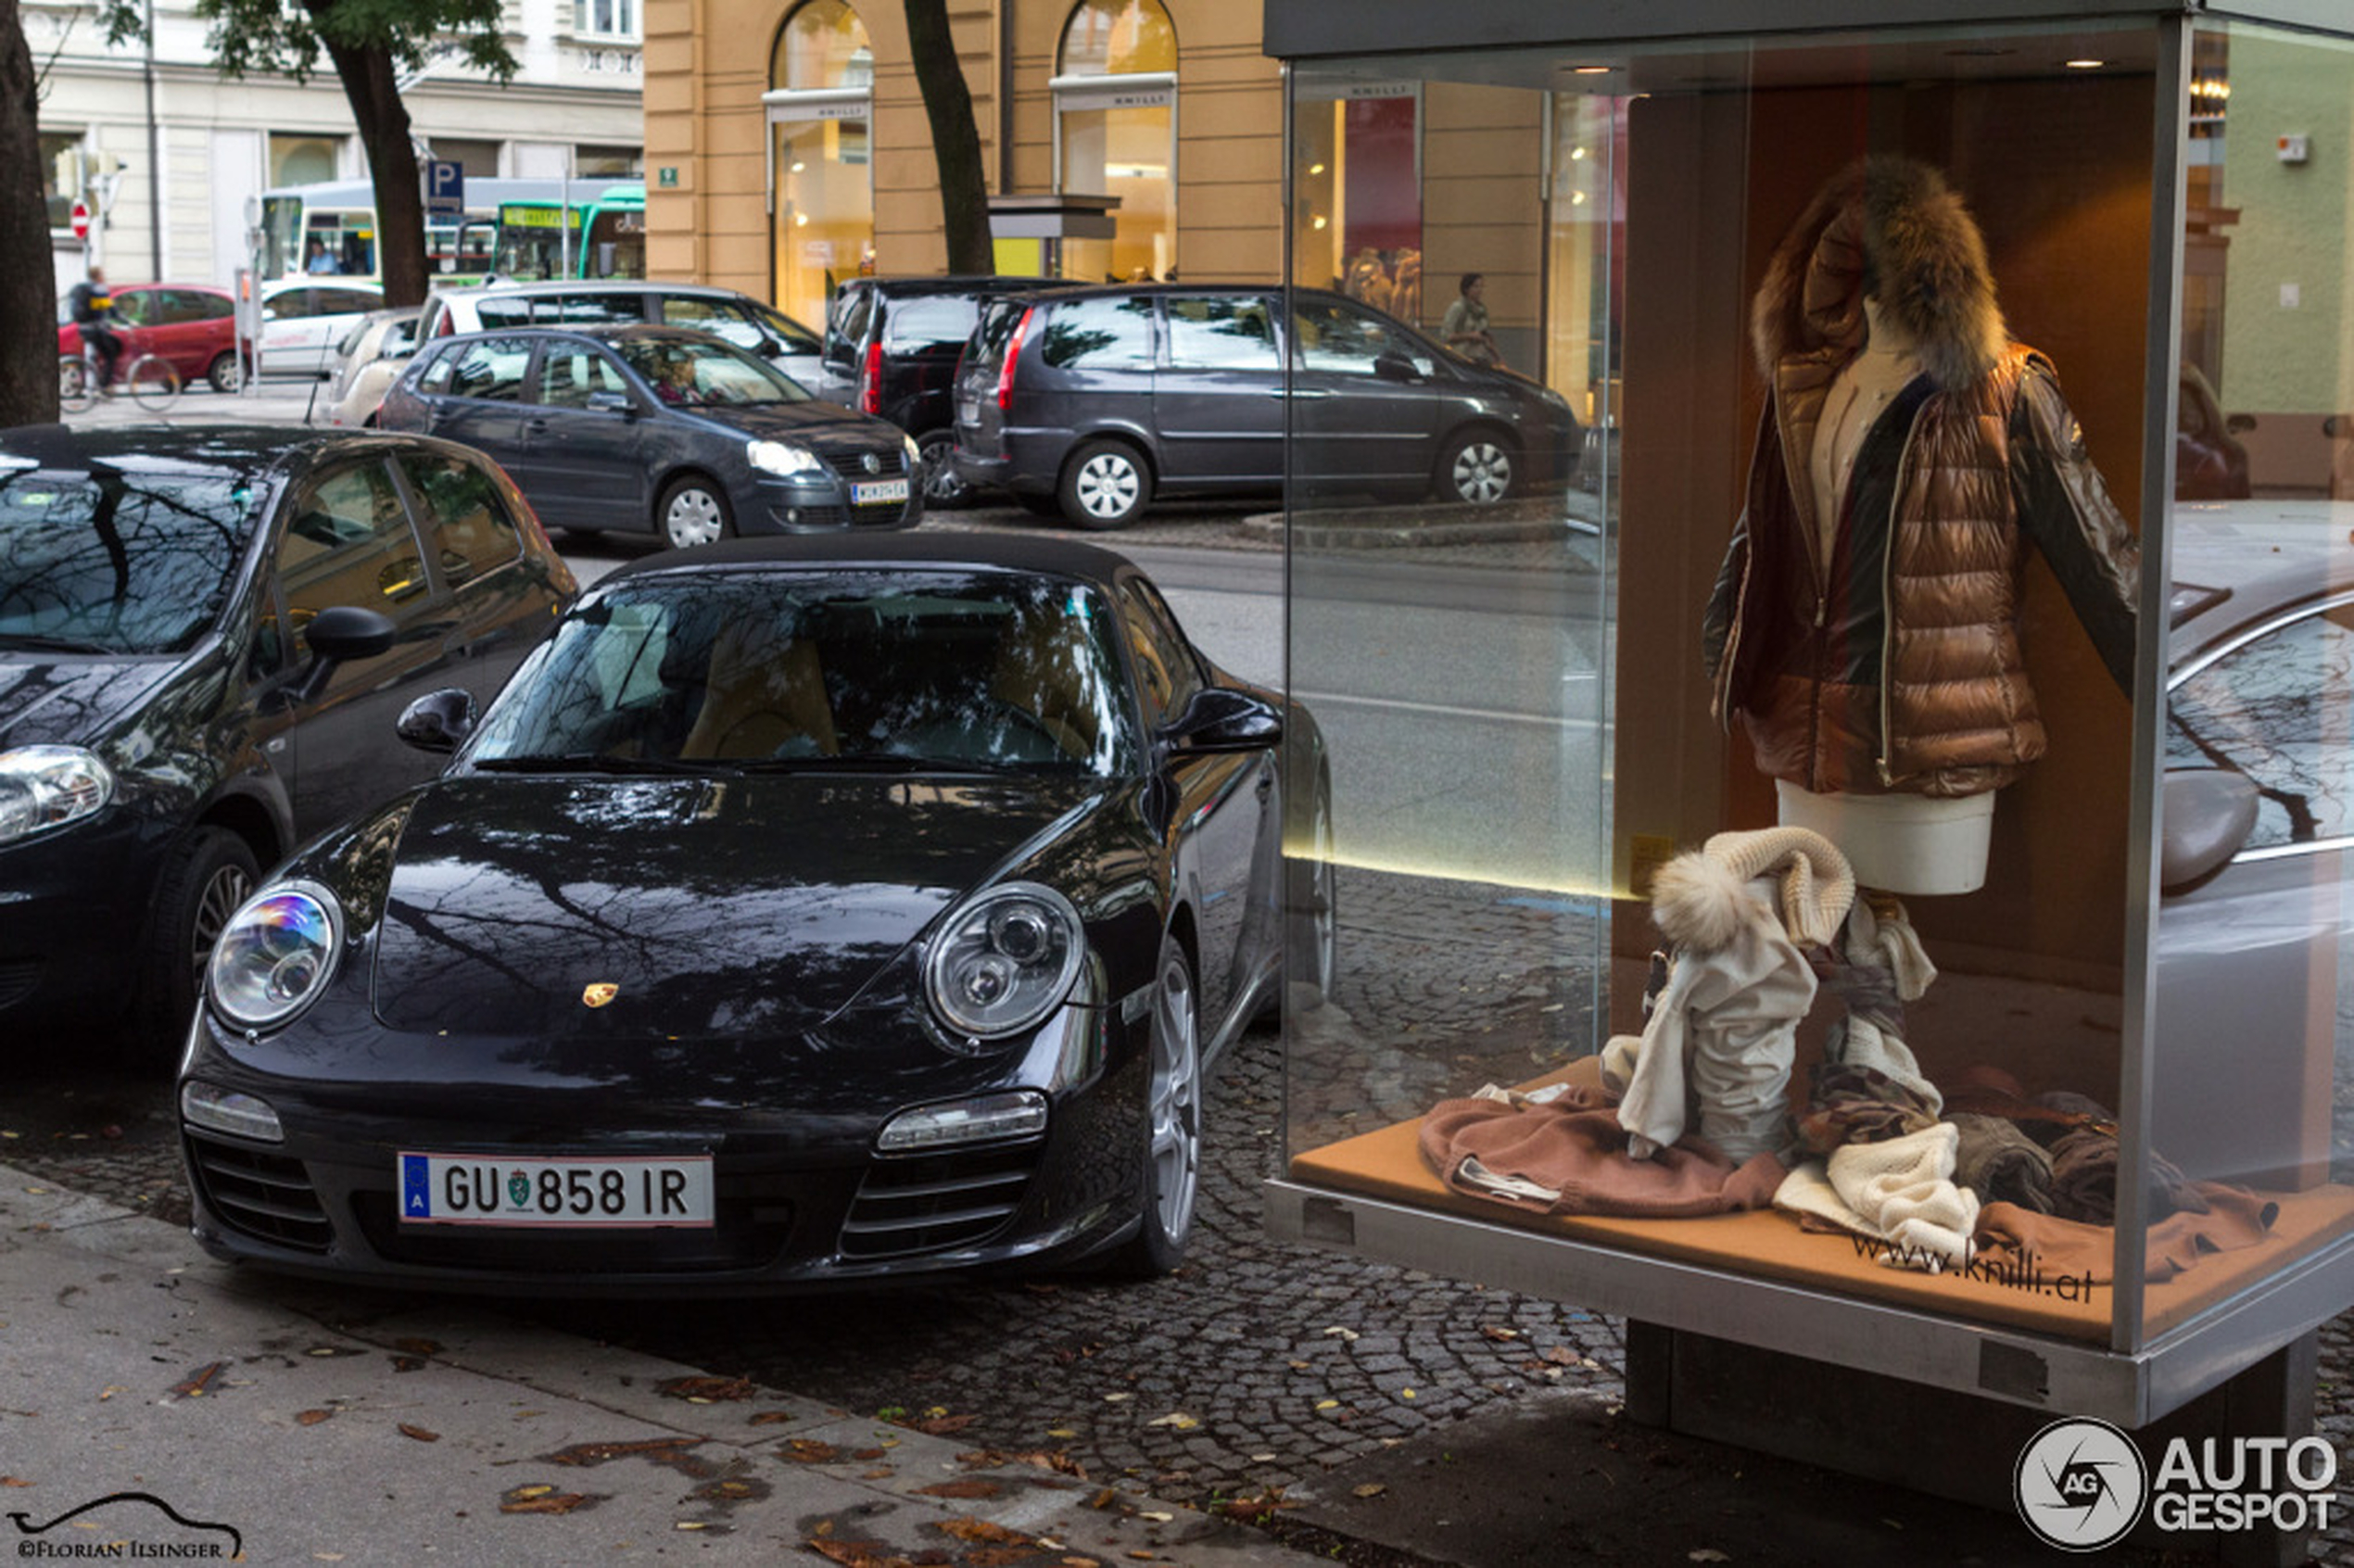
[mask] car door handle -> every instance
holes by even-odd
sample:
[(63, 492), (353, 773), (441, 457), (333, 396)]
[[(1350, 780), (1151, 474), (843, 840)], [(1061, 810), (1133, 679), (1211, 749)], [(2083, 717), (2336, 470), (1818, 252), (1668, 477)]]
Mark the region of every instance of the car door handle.
[(549, 422), (546, 417), (540, 416), (528, 419), (524, 423), (524, 429), (526, 435), (545, 434), (549, 426)]
[(1264, 775), (1256, 782), (1255, 792), (1258, 799), (1263, 803), (1271, 798), (1274, 786), (1274, 780), (1272, 775)]

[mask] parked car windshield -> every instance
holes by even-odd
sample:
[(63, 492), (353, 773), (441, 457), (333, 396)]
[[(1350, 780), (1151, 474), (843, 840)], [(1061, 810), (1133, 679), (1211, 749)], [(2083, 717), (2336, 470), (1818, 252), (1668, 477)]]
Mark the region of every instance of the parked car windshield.
[(943, 570), (684, 574), (617, 583), (569, 615), (488, 713), (470, 756), (482, 767), (590, 766), (610, 770), (768, 766), (1123, 773), (1133, 754), (1128, 702), (1120, 680), (1110, 612), (1095, 591), (1066, 581), (1012, 574)]
[(217, 619), (229, 592), (231, 579), (252, 525), (251, 495), (246, 483), (218, 475), (142, 471), (125, 466), (67, 474), (37, 470), (0, 473), (0, 651), (49, 650), (159, 654), (184, 650)]
[(614, 346), (626, 363), (652, 387), (663, 402), (681, 406), (731, 406), (810, 400), (810, 394), (799, 385), (757, 358), (717, 340), (700, 341), (683, 336), (626, 339)]

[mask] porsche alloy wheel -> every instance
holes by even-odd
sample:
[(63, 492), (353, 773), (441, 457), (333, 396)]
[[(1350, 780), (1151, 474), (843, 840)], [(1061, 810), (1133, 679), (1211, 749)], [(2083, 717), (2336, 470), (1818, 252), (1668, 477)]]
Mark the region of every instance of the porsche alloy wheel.
[(1183, 948), (1174, 938), (1164, 938), (1150, 1027), (1147, 1124), (1140, 1231), (1114, 1263), (1117, 1273), (1148, 1279), (1171, 1272), (1182, 1262), (1198, 1196), (1203, 1136), (1201, 1061), (1196, 995), (1191, 965)]
[(1500, 502), (1510, 492), (1513, 478), (1513, 455), (1494, 434), (1475, 430), (1457, 438), (1448, 449), (1438, 469), (1441, 499), (1478, 505)]

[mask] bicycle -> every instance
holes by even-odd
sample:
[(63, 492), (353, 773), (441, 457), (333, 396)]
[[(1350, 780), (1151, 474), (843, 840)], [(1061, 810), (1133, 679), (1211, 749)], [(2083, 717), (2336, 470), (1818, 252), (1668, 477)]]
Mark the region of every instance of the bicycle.
[[(119, 363), (121, 382), (128, 395), (144, 410), (159, 413), (175, 403), (182, 389), (182, 379), (169, 360), (155, 353), (136, 351), (134, 336), (124, 332), (125, 348)], [(101, 398), (114, 395), (102, 387), (95, 348), (85, 339), (79, 356), (64, 356), (60, 361), (60, 405), (67, 412), (87, 412)]]

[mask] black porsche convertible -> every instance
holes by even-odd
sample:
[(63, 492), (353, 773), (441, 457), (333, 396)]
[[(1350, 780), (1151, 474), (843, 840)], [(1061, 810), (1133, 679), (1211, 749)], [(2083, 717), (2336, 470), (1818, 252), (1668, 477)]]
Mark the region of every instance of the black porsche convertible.
[[(1180, 1261), (1196, 1210), (1205, 1065), (1279, 995), (1288, 933), (1298, 985), (1323, 985), (1332, 952), (1327, 770), (1312, 720), (1205, 659), (1145, 575), (1119, 555), (1059, 541), (904, 537), (739, 541), (623, 566), (585, 595), (484, 713), (461, 690), (427, 694), (400, 717), (405, 740), (455, 753), (445, 773), (296, 854), (230, 920), (216, 948), (177, 1093), (198, 1238), (214, 1255), (295, 1271), (493, 1291), (755, 1291), (1072, 1263), (1148, 1277)], [(1285, 777), (1295, 779), (1290, 838), (1313, 852), (1286, 860)]]

